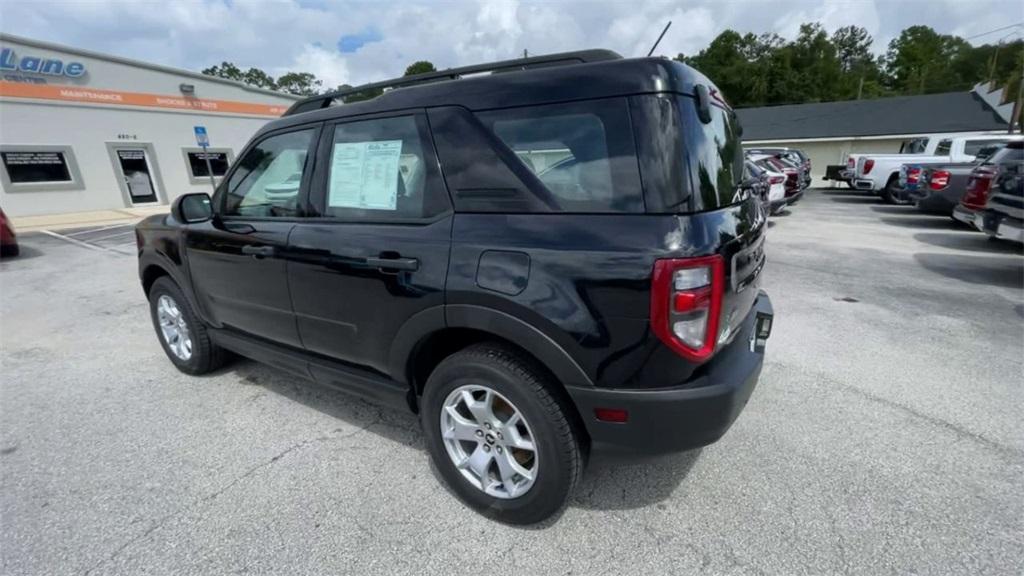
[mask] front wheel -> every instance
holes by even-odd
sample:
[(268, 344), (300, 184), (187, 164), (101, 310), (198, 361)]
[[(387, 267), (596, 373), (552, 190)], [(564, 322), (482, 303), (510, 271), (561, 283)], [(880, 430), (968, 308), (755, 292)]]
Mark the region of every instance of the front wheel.
[(568, 408), (562, 405), (544, 371), (531, 360), (511, 348), (486, 344), (476, 345), (456, 353), (441, 362), (428, 379), (422, 401), (421, 418), (429, 451), (438, 470), (452, 490), (467, 504), (490, 518), (513, 524), (529, 524), (542, 521), (563, 508), (582, 474), (583, 461), (578, 437), (567, 415)]
[(205, 327), (194, 314), (187, 300), (177, 285), (168, 277), (161, 277), (154, 282), (149, 293), (151, 316), (160, 343), (171, 362), (182, 372), (195, 375), (207, 373), (221, 366), (224, 361), (224, 351), (213, 343)]

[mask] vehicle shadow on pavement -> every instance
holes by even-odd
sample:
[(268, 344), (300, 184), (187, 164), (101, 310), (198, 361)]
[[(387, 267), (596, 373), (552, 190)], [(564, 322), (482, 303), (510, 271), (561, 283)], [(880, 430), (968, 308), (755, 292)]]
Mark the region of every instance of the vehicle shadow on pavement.
[(923, 216), (881, 217), (880, 221), (886, 224), (900, 227), (911, 228), (936, 229), (949, 230), (964, 230), (958, 223), (950, 218), (930, 216)]
[(850, 188), (837, 188), (835, 189), (818, 189), (817, 193), (827, 196), (848, 196), (867, 198), (875, 198), (875, 196), (865, 191), (862, 191)]
[(639, 460), (626, 461), (594, 458), (590, 462), (570, 506), (593, 510), (624, 510), (642, 508), (659, 503), (670, 498), (686, 477), (702, 453), (702, 448), (689, 451)]
[(872, 206), (871, 210), (878, 213), (905, 216), (932, 217), (935, 215), (922, 212), (916, 209), (916, 207), (908, 205), (882, 205), (878, 206)]
[(962, 227), (964, 234), (957, 234), (926, 232), (915, 233), (913, 237), (917, 241), (934, 246), (953, 249), (1000, 254), (1020, 254), (1024, 249), (1021, 245), (1008, 242), (1001, 242), (989, 239), (987, 235), (977, 232), (971, 232)]
[(1024, 260), (1017, 256), (1004, 257), (1000, 256), (986, 257), (981, 258), (973, 254), (916, 253), (913, 257), (925, 269), (947, 277), (975, 284), (993, 285), (1007, 288), (1024, 289)]
[(44, 252), (36, 248), (27, 245), (22, 241), (19, 246), (19, 254), (16, 256), (5, 256), (0, 258), (0, 262), (9, 263), (30, 259), (44, 255)]
[(833, 195), (830, 199), (832, 202), (846, 204), (876, 204), (882, 201), (880, 198), (874, 196), (854, 195)]
[[(382, 438), (426, 452), (418, 417), (412, 413), (370, 403), (357, 397), (312, 381), (296, 377), (251, 360), (236, 357), (226, 367), (210, 375), (231, 373), (237, 376), (241, 385), (254, 385), (311, 408)], [(700, 455), (701, 449), (654, 458), (622, 460), (594, 458), (589, 462), (570, 506), (594, 510), (616, 510), (642, 508), (668, 499), (685, 478)], [(440, 486), (451, 492), (431, 462), (430, 471)], [(533, 527), (542, 529), (557, 523), (558, 516)]]

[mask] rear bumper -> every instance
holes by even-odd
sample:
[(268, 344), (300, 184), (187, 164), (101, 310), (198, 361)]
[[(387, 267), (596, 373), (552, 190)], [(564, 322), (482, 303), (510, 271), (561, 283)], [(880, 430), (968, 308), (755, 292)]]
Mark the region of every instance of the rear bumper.
[(993, 210), (987, 210), (983, 211), (979, 211), (976, 215), (975, 225), (988, 235), (1001, 239), (1008, 240), (1020, 243), (1024, 243), (1024, 221), (1009, 216)]
[(784, 198), (780, 198), (775, 200), (771, 200), (769, 203), (769, 214), (776, 214), (789, 204), (788, 199)]
[(976, 223), (976, 217), (977, 211), (966, 208), (963, 204), (957, 204), (953, 210), (953, 218), (973, 228), (981, 229)]
[(959, 198), (959, 194), (955, 193), (944, 194), (940, 192), (926, 191), (918, 190), (911, 194), (909, 199), (913, 201), (918, 209), (925, 212), (934, 213), (951, 214), (958, 203)]
[[(753, 345), (758, 318), (774, 317), (770, 298), (763, 291), (758, 297), (740, 332), (727, 348), (716, 356), (706, 372), (685, 386), (647, 390), (630, 390), (568, 387), (568, 391), (578, 409), (591, 440), (593, 451), (608, 454), (651, 455), (679, 451), (711, 444), (723, 436), (744, 408), (756, 385), (764, 359), (764, 348)], [(624, 423), (610, 423), (597, 420), (594, 413), (598, 407), (628, 410), (628, 421)]]
[(869, 179), (852, 179), (852, 185), (855, 189), (862, 190), (874, 190), (874, 182)]
[(804, 192), (803, 188), (799, 190), (791, 192), (793, 193), (788, 192), (784, 200), (789, 204), (794, 204), (802, 198)]

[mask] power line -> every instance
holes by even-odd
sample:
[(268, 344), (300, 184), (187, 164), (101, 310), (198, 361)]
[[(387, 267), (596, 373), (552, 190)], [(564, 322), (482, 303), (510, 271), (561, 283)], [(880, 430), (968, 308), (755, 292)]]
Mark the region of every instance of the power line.
[(965, 38), (965, 40), (969, 40), (980, 37), (984, 36), (1007, 29), (1019, 27), (1024, 25), (1024, 21), (1017, 23), (999, 28), (978, 34), (970, 36)]

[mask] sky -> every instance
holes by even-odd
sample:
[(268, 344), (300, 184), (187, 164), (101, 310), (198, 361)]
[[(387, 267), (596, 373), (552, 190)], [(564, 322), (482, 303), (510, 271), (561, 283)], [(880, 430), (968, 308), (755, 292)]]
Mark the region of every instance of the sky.
[(649, 0), (569, 0), (565, 1), (491, 0), (405, 1), (285, 0), (174, 0), (124, 2), (115, 0), (0, 0), (0, 31), (194, 71), (228, 60), (243, 68), (254, 66), (276, 76), (288, 71), (311, 71), (329, 87), (346, 83), (355, 85), (400, 76), (408, 64), (425, 58), (441, 68), (519, 57), (525, 49), (534, 54), (607, 47), (626, 56), (644, 56), (667, 21), (674, 23), (655, 53), (670, 56), (696, 53), (726, 28), (753, 33), (774, 32), (790, 40), (802, 22), (819, 22), (829, 31), (852, 23), (863, 27), (875, 38), (874, 50), (879, 54), (902, 29), (915, 24), (929, 25), (940, 32), (969, 37), (1021, 22), (1019, 27), (970, 39), (975, 44), (1024, 37), (1024, 3), (1017, 0), (703, 0), (668, 2)]

